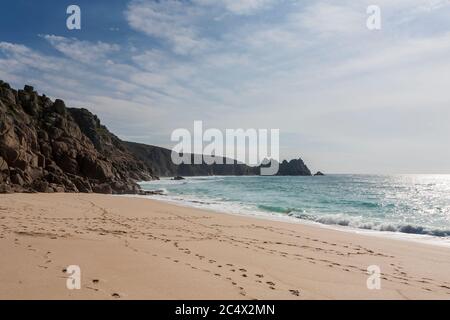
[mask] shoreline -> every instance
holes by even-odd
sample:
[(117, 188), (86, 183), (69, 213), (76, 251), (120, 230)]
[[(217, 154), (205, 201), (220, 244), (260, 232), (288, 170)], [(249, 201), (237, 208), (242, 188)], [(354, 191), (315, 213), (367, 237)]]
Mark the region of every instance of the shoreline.
[[(450, 299), (450, 249), (438, 246), (357, 234), (302, 224), (256, 219), (252, 217), (224, 214), (170, 204), (155, 200), (92, 194), (13, 194), (0, 196), (0, 254), (6, 258), (0, 269), (0, 299), (258, 299)], [(66, 289), (67, 274), (63, 271), (70, 265), (79, 265), (81, 269), (81, 290)], [(374, 265), (380, 267), (381, 290), (370, 290), (367, 286), (367, 268)]]
[[(253, 218), (271, 221), (285, 222), (287, 223), (298, 224), (320, 228), (350, 233), (403, 241), (408, 241), (416, 243), (420, 243), (443, 247), (450, 248), (450, 237), (442, 237), (425, 234), (409, 233), (394, 231), (384, 231), (373, 229), (367, 229), (350, 226), (344, 226), (337, 224), (329, 224), (308, 220), (293, 216), (284, 216), (278, 213), (259, 211), (250, 211), (247, 213), (227, 211), (216, 208), (211, 208), (202, 206), (187, 199), (174, 199), (167, 195), (115, 195), (113, 196), (148, 199), (155, 201), (159, 201), (170, 204), (188, 208), (192, 208), (223, 214)], [(178, 195), (174, 195), (177, 197), (182, 197)]]

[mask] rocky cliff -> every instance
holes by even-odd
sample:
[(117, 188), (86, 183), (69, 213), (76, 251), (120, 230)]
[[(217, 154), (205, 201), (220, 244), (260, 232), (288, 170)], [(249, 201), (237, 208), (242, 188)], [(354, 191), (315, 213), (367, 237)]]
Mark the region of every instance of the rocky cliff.
[[(205, 163), (201, 164), (187, 164), (175, 165), (171, 160), (171, 150), (159, 147), (130, 142), (125, 142), (128, 149), (148, 166), (152, 169), (155, 174), (162, 177), (183, 176), (199, 176), (222, 175), (260, 175), (260, 167), (251, 167), (236, 161), (232, 164), (226, 164), (225, 158), (221, 159), (224, 164), (215, 164), (209, 165)], [(285, 160), (279, 164), (279, 170), (277, 175), (310, 176), (311, 172), (301, 158), (288, 161)], [(193, 163), (193, 157), (191, 154), (191, 163)]]
[(0, 80), (0, 192), (87, 192), (110, 193), (135, 193), (139, 191), (136, 180), (147, 180), (155, 178), (152, 170), (128, 151), (120, 140), (101, 125), (98, 118), (85, 109), (68, 109), (62, 100), (51, 101), (46, 95), (39, 96), (30, 85), (19, 91), (13, 89), (6, 83)]
[[(187, 164), (175, 165), (171, 159), (171, 150), (154, 146), (122, 141), (108, 130), (97, 117), (86, 109), (67, 108), (62, 100), (53, 101), (44, 95), (38, 95), (31, 86), (25, 86), (23, 90), (14, 90), (6, 83), (0, 80), (0, 193), (12, 192), (89, 192), (121, 194), (141, 192), (135, 181), (157, 179), (158, 176), (197, 176), (220, 175), (260, 175), (260, 167), (251, 167), (236, 161), (231, 164)], [(278, 175), (312, 175), (301, 159), (280, 162)]]
[[(200, 164), (185, 164), (175, 165), (171, 159), (171, 150), (160, 147), (130, 142), (125, 142), (127, 148), (155, 172), (159, 176), (163, 177), (182, 176), (199, 176), (222, 175), (259, 175), (259, 167), (252, 167), (239, 163), (235, 159), (233, 164), (226, 164), (226, 162), (223, 158), (223, 164), (217, 164), (207, 165), (206, 163)], [(193, 163), (193, 157), (191, 154), (191, 163)]]

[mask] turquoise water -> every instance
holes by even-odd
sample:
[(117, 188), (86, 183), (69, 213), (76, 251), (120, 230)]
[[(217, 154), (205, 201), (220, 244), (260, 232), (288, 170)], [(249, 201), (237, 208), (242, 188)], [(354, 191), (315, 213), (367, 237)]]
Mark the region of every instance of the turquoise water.
[(450, 237), (450, 175), (329, 175), (321, 177), (279, 177), (275, 176), (217, 177), (192, 177), (182, 181), (162, 180), (140, 184), (146, 190), (164, 190), (164, 195), (155, 197), (219, 211), (253, 215), (265, 215), (275, 217), (287, 217), (316, 222), (329, 225), (336, 225), (356, 228), (417, 234), (423, 234), (441, 237)]

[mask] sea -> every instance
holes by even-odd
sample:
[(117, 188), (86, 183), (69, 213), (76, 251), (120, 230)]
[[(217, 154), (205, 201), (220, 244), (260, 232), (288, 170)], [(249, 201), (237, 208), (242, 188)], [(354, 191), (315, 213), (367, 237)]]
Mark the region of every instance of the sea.
[(366, 231), (383, 235), (403, 235), (410, 238), (440, 241), (450, 244), (450, 175), (376, 175), (331, 174), (324, 176), (222, 176), (188, 177), (183, 180), (173, 180), (165, 177), (158, 181), (140, 182), (142, 189), (152, 191), (159, 191), (163, 194), (148, 196), (155, 199), (225, 213), (302, 223), (310, 223), (355, 232)]

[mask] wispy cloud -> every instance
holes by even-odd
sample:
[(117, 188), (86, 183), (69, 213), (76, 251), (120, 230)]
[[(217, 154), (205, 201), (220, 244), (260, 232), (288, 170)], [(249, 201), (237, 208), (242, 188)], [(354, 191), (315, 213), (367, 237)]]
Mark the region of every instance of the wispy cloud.
[(196, 7), (190, 6), (183, 2), (178, 0), (156, 1), (147, 1), (138, 0), (130, 2), (126, 14), (127, 19), (131, 27), (148, 35), (168, 41), (176, 53), (185, 54), (204, 49), (209, 46), (209, 42), (206, 38), (202, 38), (195, 26), (195, 25), (205, 12)]
[(357, 34), (365, 31), (363, 27), (367, 18), (366, 12), (364, 11), (362, 6), (343, 6), (334, 2), (333, 4), (322, 2), (317, 2), (314, 4), (306, 7), (304, 10), (291, 14), (289, 18), (291, 23), (298, 26), (300, 29), (308, 32), (315, 36), (340, 35), (350, 34), (354, 36)]
[(280, 0), (242, 0), (238, 1), (234, 0), (194, 0), (195, 3), (202, 5), (223, 7), (227, 10), (234, 14), (243, 15), (248, 15), (255, 14), (263, 10), (268, 9), (275, 5)]
[(115, 52), (120, 50), (119, 45), (115, 44), (110, 44), (99, 41), (95, 43), (93, 43), (86, 41), (81, 41), (74, 38), (68, 38), (60, 36), (50, 35), (42, 35), (41, 37), (48, 41), (54, 48), (66, 56), (77, 61), (85, 63), (98, 63), (102, 59)]

